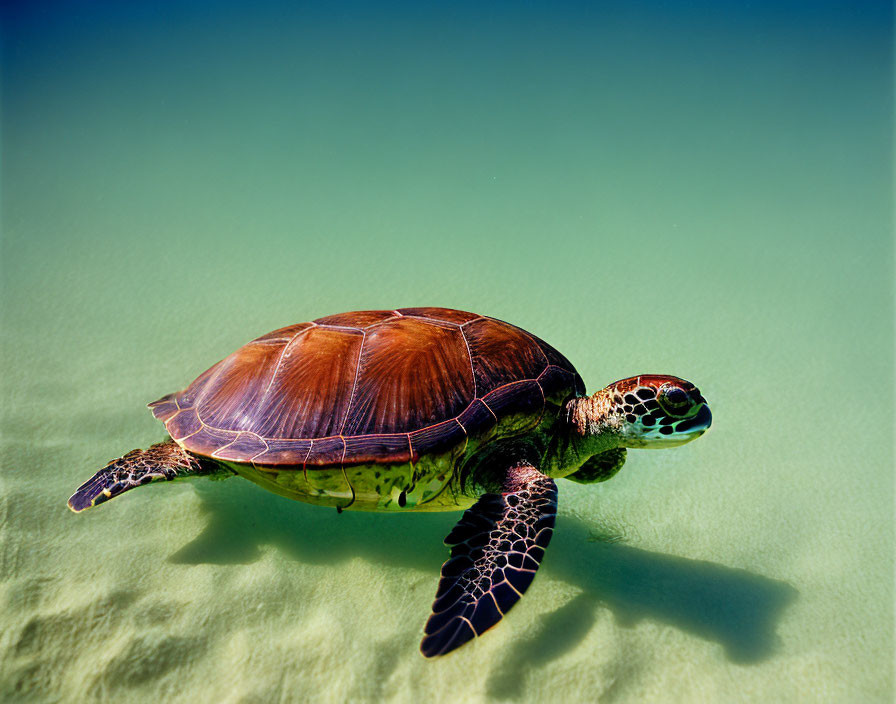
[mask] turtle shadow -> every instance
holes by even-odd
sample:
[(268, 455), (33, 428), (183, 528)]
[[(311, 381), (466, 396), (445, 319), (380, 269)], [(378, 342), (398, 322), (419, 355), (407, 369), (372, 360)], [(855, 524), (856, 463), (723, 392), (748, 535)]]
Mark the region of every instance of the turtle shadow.
[(788, 583), (715, 563), (644, 550), (619, 543), (595, 542), (587, 524), (573, 517), (561, 515), (545, 564), (554, 576), (581, 588), (582, 592), (568, 603), (543, 616), (535, 629), (516, 642), (493, 671), (487, 683), (487, 694), (498, 699), (518, 699), (524, 696), (527, 678), (575, 647), (588, 636), (602, 608), (608, 608), (621, 627), (631, 627), (645, 619), (669, 624), (695, 636), (721, 644), (727, 661), (742, 665), (756, 664), (773, 657), (781, 644), (776, 629), (783, 612), (798, 596), (797, 590)]
[[(571, 650), (589, 634), (601, 607), (608, 608), (625, 628), (645, 619), (667, 623), (696, 636), (721, 644), (728, 660), (741, 664), (757, 663), (774, 655), (779, 643), (776, 628), (785, 608), (797, 597), (797, 590), (787, 583), (715, 563), (644, 550), (624, 544), (594, 541), (593, 526), (572, 515), (561, 515), (542, 571), (582, 589), (579, 597), (543, 617), (537, 629), (516, 644), (501, 665), (497, 665), (489, 684), (489, 691), (509, 699), (516, 690), (521, 694), (526, 675)], [(442, 541), (460, 515), (450, 513), (389, 515), (326, 509), (290, 501), (245, 484), (238, 486), (213, 482), (196, 487), (209, 522), (201, 534), (168, 558), (171, 562), (185, 564), (248, 564), (261, 558), (265, 547), (273, 547), (304, 563), (333, 564), (359, 556), (389, 565), (432, 571), (434, 591), (439, 567), (448, 555)]]
[(221, 487), (221, 482), (208, 482), (195, 486), (208, 522), (201, 534), (168, 558), (170, 562), (182, 564), (249, 564), (261, 558), (266, 547), (280, 550), (300, 562), (321, 565), (334, 564), (362, 555), (374, 561), (426, 570), (441, 564), (447, 553), (442, 541), (458, 517), (452, 514), (388, 514), (348, 511), (338, 514), (336, 510), (288, 500), (234, 478), (226, 481), (227, 486)]
[(487, 696), (497, 700), (517, 700), (526, 693), (527, 678), (530, 673), (539, 671), (566, 653), (571, 651), (586, 638), (596, 622), (598, 601), (590, 594), (583, 592), (561, 607), (540, 617), (534, 631), (513, 646), (493, 669), (486, 683)]
[(661, 620), (693, 634), (723, 644), (728, 660), (742, 664), (759, 662), (773, 655), (779, 644), (776, 626), (785, 609), (796, 599), (798, 592), (792, 585), (743, 569), (732, 568), (716, 563), (639, 549), (623, 543), (595, 542), (587, 524), (575, 517), (562, 517), (551, 548), (567, 558), (557, 561), (556, 571), (564, 580), (577, 585), (613, 612), (620, 625), (631, 626), (643, 619)]

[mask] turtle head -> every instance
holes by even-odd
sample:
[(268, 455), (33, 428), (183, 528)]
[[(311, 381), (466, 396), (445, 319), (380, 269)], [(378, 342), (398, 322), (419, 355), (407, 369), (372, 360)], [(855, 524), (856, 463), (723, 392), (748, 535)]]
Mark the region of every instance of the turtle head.
[(702, 435), (711, 425), (712, 417), (707, 403), (695, 385), (678, 377), (663, 375), (640, 375), (615, 382), (590, 396), (573, 398), (566, 403), (567, 440), (559, 443), (552, 476), (569, 477), (577, 481), (602, 481), (615, 473), (625, 461), (625, 448), (647, 449), (672, 447), (684, 444)]
[(598, 453), (614, 447), (637, 448), (665, 448), (684, 444), (700, 436), (709, 428), (712, 418), (708, 405), (695, 385), (678, 377), (663, 375), (640, 375), (615, 382), (589, 397), (572, 399), (567, 406), (568, 418), (574, 430), (573, 435), (584, 440), (584, 446), (574, 439), (577, 455)]
[(702, 435), (710, 426), (712, 418), (710, 410), (696, 385), (677, 377), (664, 375), (642, 375), (614, 382), (599, 393), (605, 398), (607, 423), (613, 427), (623, 446), (633, 448), (665, 448), (684, 444)]

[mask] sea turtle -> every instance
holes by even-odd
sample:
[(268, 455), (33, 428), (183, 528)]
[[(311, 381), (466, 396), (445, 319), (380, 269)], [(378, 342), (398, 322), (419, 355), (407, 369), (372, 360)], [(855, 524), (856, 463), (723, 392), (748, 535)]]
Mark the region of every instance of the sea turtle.
[(522, 329), (488, 316), (442, 308), (406, 308), (338, 314), (283, 328), (253, 340), (203, 373), (189, 387), (148, 404), (156, 418), (164, 422), (171, 439), (112, 461), (77, 490), (67, 503), (76, 513), (151, 481), (237, 474), (277, 494), (300, 501), (343, 509), (395, 512), (466, 510), (444, 542), (451, 547), (420, 648), (426, 657), (446, 654), (495, 625), (529, 587), (551, 538), (557, 509), (557, 477), (584, 483), (603, 482), (620, 470), (628, 449), (678, 446), (699, 436), (710, 426), (712, 414), (696, 386), (675, 376), (642, 375), (620, 380), (589, 396), (575, 367), (553, 347)]

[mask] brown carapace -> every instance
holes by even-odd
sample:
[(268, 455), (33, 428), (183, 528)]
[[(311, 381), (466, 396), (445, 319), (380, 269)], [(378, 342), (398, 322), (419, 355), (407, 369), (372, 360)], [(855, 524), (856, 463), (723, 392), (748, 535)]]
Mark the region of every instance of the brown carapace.
[(616, 473), (625, 461), (625, 447), (665, 447), (684, 443), (704, 433), (712, 419), (697, 387), (674, 376), (645, 375), (622, 380), (586, 398), (584, 383), (570, 362), (550, 345), (518, 327), (481, 315), (439, 307), (343, 313), (283, 328), (253, 340), (200, 375), (190, 386), (150, 404), (153, 414), (164, 423), (172, 440), (112, 461), (75, 492), (68, 504), (76, 513), (150, 481), (238, 474), (269, 490), (299, 501), (343, 509), (398, 512), (466, 510), (446, 541), (451, 547), (421, 647), (427, 657), (448, 653), (496, 624), (521, 596), (535, 575), (553, 530), (557, 506), (556, 478), (568, 477), (582, 484), (602, 481)]
[(277, 330), (252, 341), (203, 373), (186, 389), (150, 404), (154, 415), (165, 423), (170, 436), (188, 451), (218, 459), (274, 466), (315, 467), (417, 462), (422, 457), (454, 448), (467, 437), (477, 437), (509, 416), (521, 415), (535, 425), (548, 404), (558, 406), (569, 396), (584, 394), (584, 384), (569, 361), (545, 342), (519, 328), (491, 318), (449, 309), (411, 308), (392, 311), (363, 311), (335, 315)]

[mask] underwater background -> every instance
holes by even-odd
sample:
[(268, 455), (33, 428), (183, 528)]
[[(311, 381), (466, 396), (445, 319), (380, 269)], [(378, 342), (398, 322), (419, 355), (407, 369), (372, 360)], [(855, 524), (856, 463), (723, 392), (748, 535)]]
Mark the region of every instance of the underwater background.
[[(0, 502), (0, 700), (7, 702), (157, 701), (890, 702), (894, 692), (892, 7), (884, 2), (327, 3), (139, 2), (6, 2), (2, 14), (2, 458)], [(424, 661), (417, 649), (447, 551), (441, 542), (460, 514), (375, 515), (327, 510), (282, 499), (240, 479), (150, 486), (78, 516), (67, 510), (67, 496), (108, 460), (165, 437), (144, 404), (179, 388), (241, 344), (274, 328), (344, 310), (424, 305), (458, 307), (514, 322), (550, 342), (576, 365), (591, 391), (642, 371), (677, 374), (698, 384), (714, 411), (714, 427), (697, 442), (666, 452), (630, 452), (626, 468), (609, 483), (587, 486), (561, 480), (557, 531), (533, 586), (498, 627), (443, 659)]]

